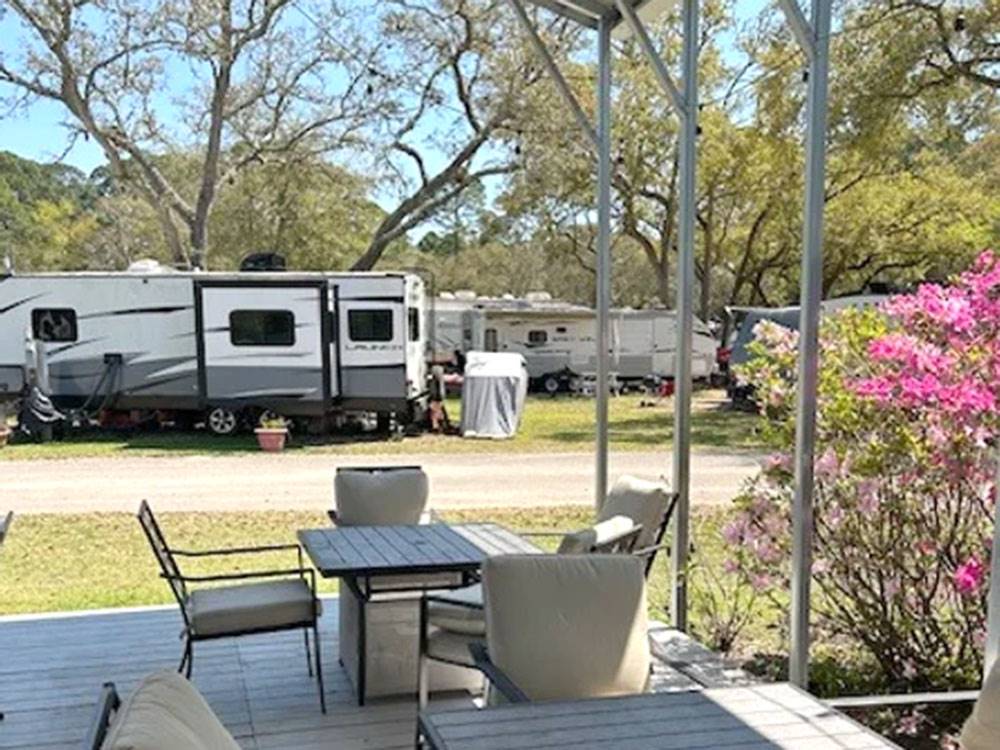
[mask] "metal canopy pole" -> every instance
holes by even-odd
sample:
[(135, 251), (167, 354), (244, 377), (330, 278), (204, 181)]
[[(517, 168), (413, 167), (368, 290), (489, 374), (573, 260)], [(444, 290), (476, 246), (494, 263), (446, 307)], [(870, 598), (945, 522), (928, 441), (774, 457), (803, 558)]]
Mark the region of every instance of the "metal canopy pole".
[(679, 497), (675, 519), (672, 549), (672, 572), (673, 584), (671, 606), (674, 627), (683, 631), (687, 626), (687, 595), (686, 574), (689, 546), (690, 488), (690, 420), (692, 381), (691, 366), (696, 205), (696, 186), (698, 26), (699, 22), (697, 0), (683, 0), (683, 92), (679, 91), (641, 21), (627, 0), (615, 0), (618, 9), (653, 68), (661, 87), (681, 122), (679, 145), (679, 278), (676, 304), (678, 328), (675, 368), (675, 403), (673, 459), (673, 486)]
[(609, 398), (609, 324), (611, 293), (610, 203), (611, 165), (611, 38), (612, 25), (606, 13), (599, 20), (598, 33), (597, 132), (598, 137), (597, 172), (598, 229), (596, 295), (597, 299), (597, 320), (596, 343), (597, 351), (595, 496), (595, 503), (598, 511), (602, 508), (606, 497), (608, 482), (608, 420)]
[[(984, 682), (997, 657), (1000, 650), (1000, 553), (995, 552), (1000, 549), (1000, 518), (995, 510), (993, 537), (990, 571), (990, 585), (988, 595), (988, 605), (987, 632), (984, 661), (983, 678)], [(994, 488), (1000, 488), (1000, 444), (995, 449), (995, 475)]]
[(812, 0), (811, 21), (807, 22), (795, 0), (778, 0), (793, 31), (809, 60), (806, 148), (805, 209), (803, 238), (796, 436), (795, 483), (792, 551), (790, 681), (802, 688), (808, 687), (810, 634), (809, 628), (813, 525), (814, 463), (817, 401), (820, 302), (822, 294), (823, 226), (827, 124), (828, 53), (830, 28), (831, 0)]
[(699, 33), (698, 0), (683, 0), (683, 44), (682, 55), (684, 114), (681, 120), (679, 167), (680, 175), (678, 282), (676, 309), (678, 335), (675, 364), (675, 395), (673, 453), (673, 489), (678, 495), (672, 550), (672, 572), (674, 580), (672, 607), (674, 626), (683, 632), (687, 627), (687, 569), (689, 549), (690, 483), (690, 437), (692, 384), (693, 307), (696, 204), (696, 154), (698, 102), (697, 82)]

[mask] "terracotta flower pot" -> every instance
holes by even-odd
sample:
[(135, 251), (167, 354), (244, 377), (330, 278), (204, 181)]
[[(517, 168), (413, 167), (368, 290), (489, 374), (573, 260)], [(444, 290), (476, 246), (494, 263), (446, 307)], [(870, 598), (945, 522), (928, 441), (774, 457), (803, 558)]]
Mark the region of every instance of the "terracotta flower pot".
[(259, 446), (263, 451), (272, 452), (278, 452), (283, 451), (285, 446), (288, 432), (287, 428), (256, 428), (255, 432)]

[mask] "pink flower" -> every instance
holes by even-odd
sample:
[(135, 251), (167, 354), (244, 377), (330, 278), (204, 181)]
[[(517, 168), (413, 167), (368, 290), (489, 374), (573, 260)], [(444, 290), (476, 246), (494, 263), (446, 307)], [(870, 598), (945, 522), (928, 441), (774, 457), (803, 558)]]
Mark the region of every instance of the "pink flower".
[(872, 479), (864, 479), (858, 485), (858, 508), (863, 514), (870, 515), (876, 513), (880, 505), (879, 492), (878, 494), (879, 485), (877, 481)]
[(831, 529), (836, 529), (841, 525), (844, 515), (843, 510), (838, 503), (832, 503), (827, 510), (826, 520)]
[(918, 735), (920, 728), (924, 721), (924, 715), (915, 709), (914, 711), (900, 718), (896, 727), (896, 733), (899, 734), (914, 737)]
[(894, 389), (892, 382), (886, 377), (872, 377), (859, 379), (849, 385), (857, 395), (867, 398), (871, 398), (880, 403), (886, 403), (891, 399)]
[(734, 574), (739, 570), (739, 566), (738, 562), (730, 558), (723, 561), (722, 568), (725, 573), (730, 574)]
[(777, 452), (769, 455), (764, 459), (762, 468), (765, 473), (780, 472), (790, 472), (792, 468), (792, 455), (782, 452)]
[(816, 474), (820, 477), (831, 477), (836, 476), (840, 468), (840, 463), (836, 453), (832, 448), (829, 448), (815, 461), (815, 467)]
[(758, 592), (762, 591), (771, 585), (771, 577), (763, 573), (758, 573), (751, 576), (750, 582), (753, 589)]
[(884, 593), (887, 598), (894, 598), (901, 588), (899, 579), (898, 577), (894, 577), (887, 580), (884, 585)]
[(747, 531), (748, 525), (745, 518), (741, 517), (733, 520), (725, 525), (722, 530), (722, 537), (728, 544), (733, 545), (743, 542), (743, 538)]
[(953, 576), (953, 581), (956, 588), (960, 593), (967, 595), (975, 593), (982, 583), (985, 575), (985, 568), (982, 562), (977, 557), (972, 556), (957, 568)]
[(912, 659), (906, 659), (903, 663), (903, 667), (902, 674), (905, 679), (910, 680), (917, 676), (917, 669)]

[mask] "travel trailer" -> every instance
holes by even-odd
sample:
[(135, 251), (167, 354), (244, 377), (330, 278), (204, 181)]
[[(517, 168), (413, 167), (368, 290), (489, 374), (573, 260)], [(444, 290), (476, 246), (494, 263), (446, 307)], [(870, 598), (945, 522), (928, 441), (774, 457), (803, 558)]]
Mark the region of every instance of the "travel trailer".
[[(530, 294), (524, 298), (505, 297), (497, 298), (478, 297), (469, 291), (438, 296), (434, 303), (434, 361), (457, 364), (456, 359), (471, 350), (514, 352), (524, 355), (534, 387), (554, 392), (564, 385), (567, 373), (582, 376), (596, 371), (595, 326), (596, 316), (593, 309), (554, 300), (545, 293)], [(676, 349), (676, 317), (673, 311), (658, 309), (616, 309), (611, 312), (611, 368), (621, 383), (636, 383), (650, 376), (673, 377)], [(693, 377), (698, 380), (709, 378), (715, 365), (717, 344), (707, 325), (696, 317), (693, 347)]]
[(321, 419), (353, 412), (376, 413), (384, 424), (393, 417), (402, 423), (416, 418), (426, 404), (426, 365), (424, 335), (425, 291), (421, 277), (405, 273), (256, 273), (174, 272), (152, 264), (128, 272), (0, 275), (0, 398), (15, 399), (24, 389), (26, 336), (43, 349), (52, 401), (61, 409), (106, 409), (174, 412), (180, 420), (203, 420), (217, 434), (230, 434), (265, 409), (284, 416)]

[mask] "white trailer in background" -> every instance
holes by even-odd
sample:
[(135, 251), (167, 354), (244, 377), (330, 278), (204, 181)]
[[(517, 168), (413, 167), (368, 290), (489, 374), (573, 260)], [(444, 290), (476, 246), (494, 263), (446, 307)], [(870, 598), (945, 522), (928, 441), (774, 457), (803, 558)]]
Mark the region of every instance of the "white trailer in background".
[[(477, 297), (470, 292), (440, 295), (435, 300), (433, 347), (435, 362), (458, 364), (457, 359), (472, 350), (520, 353), (524, 356), (533, 385), (556, 391), (567, 373), (583, 376), (596, 372), (595, 314), (592, 308), (553, 300), (546, 294), (533, 294), (523, 298), (506, 297), (494, 298)], [(672, 378), (677, 346), (677, 326), (674, 311), (659, 309), (635, 310), (626, 308), (611, 310), (610, 343), (611, 369), (622, 383), (637, 382), (651, 376)], [(694, 379), (708, 379), (715, 368), (717, 344), (708, 326), (696, 318), (692, 353)]]
[(23, 387), (26, 330), (44, 349), (50, 372), (52, 401), (63, 408), (163, 411), (206, 421), (210, 428), (223, 434), (237, 429), (240, 415), (266, 409), (288, 417), (318, 418), (361, 412), (407, 421), (420, 412), (426, 401), (425, 310), (424, 281), (417, 275), (402, 273), (183, 273), (145, 267), (137, 272), (0, 275), (0, 399), (18, 397)]

